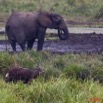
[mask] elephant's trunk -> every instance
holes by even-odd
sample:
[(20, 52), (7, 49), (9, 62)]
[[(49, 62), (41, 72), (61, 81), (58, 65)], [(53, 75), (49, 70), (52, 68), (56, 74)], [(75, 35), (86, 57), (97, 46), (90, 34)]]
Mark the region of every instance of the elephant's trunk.
[(58, 29), (58, 33), (59, 37), (61, 40), (65, 40), (68, 39), (69, 35), (69, 32), (67, 28), (63, 30)]

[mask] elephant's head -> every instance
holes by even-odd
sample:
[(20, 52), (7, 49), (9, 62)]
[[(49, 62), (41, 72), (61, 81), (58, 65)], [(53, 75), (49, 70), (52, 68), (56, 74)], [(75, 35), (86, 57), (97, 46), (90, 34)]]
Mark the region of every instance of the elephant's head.
[(69, 35), (69, 32), (67, 27), (63, 19), (64, 18), (57, 14), (54, 14), (46, 12), (40, 12), (38, 16), (38, 20), (41, 26), (48, 28), (54, 29), (58, 29), (58, 35), (61, 40), (65, 40), (68, 39)]

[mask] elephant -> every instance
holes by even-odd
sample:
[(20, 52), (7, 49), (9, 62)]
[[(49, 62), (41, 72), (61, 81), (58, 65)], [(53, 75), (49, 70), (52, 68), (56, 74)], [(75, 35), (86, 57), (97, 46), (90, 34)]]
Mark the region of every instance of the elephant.
[[(53, 29), (57, 29), (58, 31), (58, 35), (61, 40), (65, 40), (68, 39), (69, 35), (69, 31), (65, 22), (62, 16), (58, 14), (54, 13), (51, 13), (46, 11), (30, 12), (22, 12), (14, 11), (9, 17), (5, 26), (5, 30), (9, 41), (14, 52), (16, 52), (16, 44), (17, 42), (20, 46), (22, 50), (23, 51), (27, 50), (31, 50), (35, 41), (35, 39), (38, 39), (37, 46), (37, 51), (41, 51), (43, 47), (45, 34), (47, 28)], [(26, 47), (26, 42), (27, 44), (27, 48)]]

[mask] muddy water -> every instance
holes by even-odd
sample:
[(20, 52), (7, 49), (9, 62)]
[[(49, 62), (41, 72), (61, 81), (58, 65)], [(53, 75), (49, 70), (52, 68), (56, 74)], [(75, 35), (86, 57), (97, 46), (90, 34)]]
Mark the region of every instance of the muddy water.
[[(75, 34), (82, 33), (91, 33), (95, 32), (97, 34), (103, 34), (103, 28), (90, 28), (76, 27), (68, 27), (69, 32), (72, 33), (77, 33)], [(47, 32), (50, 33), (55, 33), (57, 31), (52, 29), (53, 30), (49, 29), (47, 29)], [(0, 28), (0, 33), (3, 32), (5, 32), (5, 28), (3, 27)]]
[[(95, 53), (99, 53), (103, 51), (103, 29), (101, 28), (80, 28), (74, 27), (76, 28), (69, 28), (70, 34), (70, 36), (68, 40), (62, 41), (58, 39), (54, 40), (46, 40), (44, 43), (43, 50), (48, 50), (52, 52), (65, 53), (75, 53), (86, 52)], [(9, 43), (8, 42), (5, 46), (5, 42), (1, 43), (3, 42), (0, 42), (0, 51), (5, 51), (6, 45), (9, 51), (12, 51), (12, 49)], [(52, 33), (58, 32), (56, 30), (52, 30), (48, 29), (47, 32)], [(34, 45), (33, 49), (36, 50), (37, 46), (37, 42), (35, 42)], [(21, 51), (21, 50), (18, 44), (17, 46), (17, 51)], [(1, 29), (0, 30), (2, 31), (5, 29), (3, 28)]]
[[(70, 36), (68, 40), (62, 41), (58, 39), (56, 40), (51, 40), (53, 41), (49, 40), (46, 40), (44, 43), (43, 50), (48, 50), (52, 52), (63, 53), (69, 53), (67, 52), (72, 53), (78, 53), (82, 52), (95, 53), (99, 53), (103, 51), (103, 34), (95, 34), (92, 33), (88, 34), (70, 34)], [(0, 51), (5, 51), (6, 46), (7, 46), (8, 50), (11, 51), (12, 51), (12, 49), (9, 43), (7, 43), (7, 45), (4, 44), (6, 43), (0, 43)], [(34, 45), (33, 49), (36, 50), (37, 46), (37, 42), (35, 42)], [(17, 46), (17, 51), (21, 51), (21, 50), (18, 44)]]

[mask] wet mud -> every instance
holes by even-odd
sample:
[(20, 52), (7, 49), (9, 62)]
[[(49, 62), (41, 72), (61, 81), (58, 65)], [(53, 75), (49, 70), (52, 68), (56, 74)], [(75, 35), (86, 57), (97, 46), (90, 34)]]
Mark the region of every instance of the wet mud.
[[(70, 36), (68, 40), (62, 41), (57, 38), (58, 39), (52, 40), (45, 40), (43, 48), (43, 51), (47, 50), (48, 51), (55, 53), (79, 53), (83, 52), (92, 53), (101, 53), (103, 50), (103, 34), (100, 34), (90, 33), (88, 34), (70, 34)], [(12, 51), (11, 45), (10, 45), (8, 41), (4, 42), (6, 41), (0, 41), (0, 51), (5, 51), (7, 46), (8, 51)], [(33, 48), (35, 51), (37, 47), (37, 42), (35, 42)], [(20, 47), (19, 46), (18, 44), (17, 46), (17, 51), (21, 51)]]

